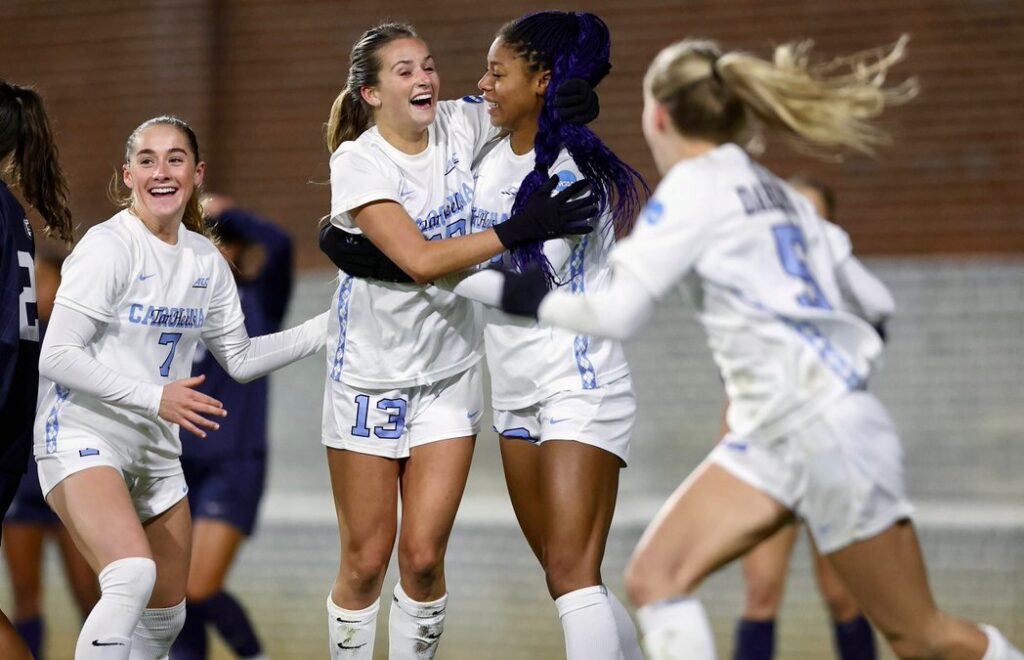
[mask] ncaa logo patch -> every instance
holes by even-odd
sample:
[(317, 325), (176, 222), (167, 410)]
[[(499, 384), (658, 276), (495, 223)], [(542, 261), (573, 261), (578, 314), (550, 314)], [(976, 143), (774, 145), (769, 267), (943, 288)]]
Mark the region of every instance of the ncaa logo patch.
[(561, 170), (555, 174), (558, 178), (558, 183), (555, 189), (555, 194), (564, 191), (568, 186), (577, 181), (577, 177), (574, 172), (567, 170)]
[(30, 239), (34, 239), (31, 226), (28, 218), (24, 216), (23, 221), (25, 230), (27, 235)]
[(477, 104), (483, 103), (483, 98), (479, 95), (465, 95), (461, 100), (468, 103)]

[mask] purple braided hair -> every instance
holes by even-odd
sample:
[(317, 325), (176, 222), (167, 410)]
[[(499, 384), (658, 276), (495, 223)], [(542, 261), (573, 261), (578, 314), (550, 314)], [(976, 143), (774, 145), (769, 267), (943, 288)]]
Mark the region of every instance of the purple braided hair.
[[(629, 233), (642, 206), (643, 198), (651, 193), (642, 176), (607, 147), (590, 128), (562, 122), (553, 104), (556, 89), (569, 78), (583, 78), (595, 87), (610, 71), (610, 35), (607, 25), (596, 15), (585, 12), (544, 11), (525, 15), (503, 26), (497, 35), (504, 43), (525, 58), (532, 71), (550, 70), (551, 76), (540, 117), (534, 146), (535, 167), (521, 182), (511, 213), (520, 211), (533, 192), (549, 178), (548, 172), (564, 146), (597, 197), (601, 215), (611, 209), (615, 234), (618, 238)], [(519, 269), (539, 263), (551, 283), (556, 283), (552, 267), (544, 254), (541, 242), (512, 249), (512, 263)]]

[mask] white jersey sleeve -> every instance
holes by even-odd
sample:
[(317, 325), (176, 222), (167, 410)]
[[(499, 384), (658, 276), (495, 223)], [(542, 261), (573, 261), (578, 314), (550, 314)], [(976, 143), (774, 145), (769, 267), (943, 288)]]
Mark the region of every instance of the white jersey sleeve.
[(660, 184), (640, 215), (632, 233), (617, 244), (610, 254), (610, 261), (616, 270), (629, 270), (655, 299), (660, 299), (692, 269), (715, 233), (710, 192), (714, 189), (704, 172), (684, 165), (673, 168)]
[(240, 327), (244, 327), (244, 318), (235, 280), (227, 260), (222, 258), (215, 263), (215, 277), (211, 278), (214, 288), (209, 305), (206, 322), (202, 335), (204, 343), (208, 343), (212, 339), (236, 330)]
[(465, 132), (473, 146), (473, 157), (479, 154), (490, 141), (500, 134), (500, 130), (491, 124), (487, 110), (487, 106), (480, 95), (468, 95), (456, 100), (441, 101), (438, 105), (438, 113), (446, 115), (452, 127), (458, 127)]
[(331, 222), (340, 228), (360, 233), (351, 214), (352, 210), (371, 202), (385, 200), (402, 202), (400, 173), (396, 171), (379, 157), (375, 158), (365, 142), (351, 141), (342, 144), (330, 159), (331, 183)]
[(132, 252), (130, 245), (106, 226), (99, 225), (89, 230), (63, 264), (61, 285), (58, 290), (55, 302), (102, 322), (110, 322), (116, 320), (116, 308), (134, 276)]

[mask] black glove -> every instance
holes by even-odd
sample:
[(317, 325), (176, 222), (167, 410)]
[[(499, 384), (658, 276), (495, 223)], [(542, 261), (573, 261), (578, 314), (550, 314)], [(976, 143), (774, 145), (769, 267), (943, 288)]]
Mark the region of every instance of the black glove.
[(549, 291), (547, 279), (541, 268), (534, 266), (522, 272), (503, 270), (504, 276), (504, 281), (501, 298), (501, 309), (506, 313), (529, 317), (536, 319), (539, 306)]
[(574, 182), (561, 192), (551, 197), (551, 193), (559, 182), (558, 176), (554, 176), (532, 193), (521, 211), (493, 227), (504, 247), (510, 249), (521, 245), (568, 235), (584, 235), (594, 230), (590, 220), (596, 217), (598, 210), (598, 200), (591, 194), (577, 200), (571, 200), (575, 196), (590, 190), (589, 183), (584, 180)]
[(319, 232), (319, 247), (339, 269), (351, 276), (364, 279), (373, 279), (391, 282), (408, 283), (415, 282), (408, 275), (368, 239), (363, 234), (353, 234), (340, 229), (328, 223)]
[(600, 109), (598, 96), (589, 82), (581, 78), (569, 78), (556, 89), (553, 101), (553, 105), (561, 119), (566, 122), (577, 125), (585, 125), (597, 118)]

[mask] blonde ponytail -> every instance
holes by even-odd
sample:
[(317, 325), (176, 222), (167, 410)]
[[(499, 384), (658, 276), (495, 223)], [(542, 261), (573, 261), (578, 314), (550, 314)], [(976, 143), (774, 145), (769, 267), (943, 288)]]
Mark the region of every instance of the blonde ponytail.
[(849, 149), (872, 155), (877, 147), (889, 143), (889, 135), (874, 122), (887, 107), (906, 103), (919, 92), (914, 77), (892, 87), (884, 86), (889, 69), (904, 58), (908, 37), (904, 34), (893, 46), (865, 51), (821, 63), (811, 63), (811, 40), (777, 46), (772, 62), (741, 52), (720, 53), (714, 42), (680, 42), (667, 49), (655, 59), (647, 78), (654, 98), (668, 105), (677, 129), (686, 134), (715, 139), (719, 142), (749, 140), (761, 126), (775, 132), (798, 151), (824, 157), (837, 157)]
[(354, 140), (372, 124), (372, 117), (369, 109), (357, 92), (353, 93), (347, 85), (334, 100), (325, 128), (326, 144), (329, 152), (333, 153), (343, 142)]

